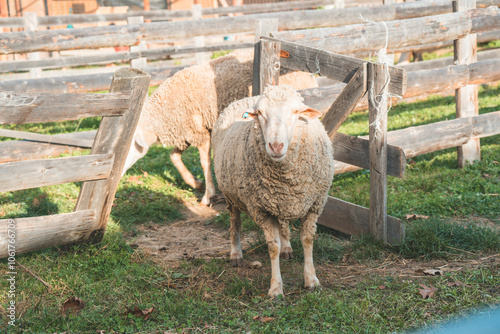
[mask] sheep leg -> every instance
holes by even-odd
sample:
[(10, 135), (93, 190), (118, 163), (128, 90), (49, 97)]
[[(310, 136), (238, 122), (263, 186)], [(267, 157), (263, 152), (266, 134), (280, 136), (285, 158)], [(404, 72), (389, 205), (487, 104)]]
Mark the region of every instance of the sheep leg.
[(281, 295), (283, 295), (283, 285), (280, 270), (280, 263), (279, 265), (280, 257), (279, 258), (280, 250), (280, 229), (279, 222), (272, 219), (266, 219), (266, 222), (260, 222), (259, 226), (263, 228), (270, 256), (272, 273), (271, 280), (271, 285), (268, 294), (269, 296), (274, 297)]
[(229, 204), (230, 218), (230, 228), (231, 250), (230, 257), (231, 261), (231, 265), (234, 267), (243, 266), (243, 258), (240, 238), (241, 224), (241, 215), (240, 210), (230, 205)]
[(185, 166), (183, 162), (181, 156), (184, 151), (177, 148), (174, 148), (171, 153), (170, 156), (171, 161), (180, 173), (185, 183), (195, 189), (200, 190), (203, 188), (203, 182), (196, 179), (191, 173)]
[(302, 219), (301, 224), (301, 242), (303, 246), (304, 254), (304, 272), (305, 288), (312, 290), (321, 285), (320, 284), (316, 274), (313, 262), (313, 246), (314, 238), (316, 231), (316, 223), (319, 216), (316, 212), (308, 212), (306, 216)]
[(287, 260), (293, 258), (293, 250), (291, 246), (290, 239), (290, 233), (289, 224), (287, 221), (283, 220), (279, 220), (280, 228), (280, 234), (279, 232), (280, 240), (280, 257)]
[(198, 148), (200, 155), (200, 161), (204, 172), (205, 180), (205, 193), (200, 203), (204, 205), (210, 205), (211, 199), (215, 194), (215, 188), (214, 183), (212, 177), (211, 165), (210, 146), (210, 137), (208, 137), (208, 140), (200, 146)]

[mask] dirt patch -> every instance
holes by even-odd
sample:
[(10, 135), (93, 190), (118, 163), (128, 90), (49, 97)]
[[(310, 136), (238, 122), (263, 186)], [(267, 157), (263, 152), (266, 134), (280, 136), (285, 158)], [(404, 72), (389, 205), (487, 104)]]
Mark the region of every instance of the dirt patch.
[[(208, 221), (226, 209), (227, 204), (217, 204), (211, 207), (202, 206), (197, 203), (185, 203), (186, 209), (183, 213), (186, 218), (173, 223), (169, 225), (149, 224), (138, 227), (139, 235), (130, 239), (130, 243), (145, 251), (159, 260), (170, 262), (176, 262), (182, 259), (203, 258), (228, 258), (230, 248), (229, 231), (213, 224), (207, 225)], [(243, 249), (247, 248), (255, 236), (255, 232), (241, 233), (241, 241)]]

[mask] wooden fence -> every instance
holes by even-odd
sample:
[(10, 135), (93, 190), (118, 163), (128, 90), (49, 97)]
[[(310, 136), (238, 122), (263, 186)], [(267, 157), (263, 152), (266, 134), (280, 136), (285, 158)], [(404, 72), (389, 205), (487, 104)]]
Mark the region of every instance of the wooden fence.
[[(404, 225), (400, 220), (386, 214), (388, 161), (391, 161), (392, 172), (399, 177), (403, 176), (406, 163), (405, 155), (399, 147), (387, 145), (387, 100), (380, 104), (369, 103), (370, 124), (379, 123), (376, 127), (370, 126), (369, 140), (338, 133), (338, 129), (362, 97), (367, 93), (369, 101), (373, 101), (386, 91), (392, 94), (403, 95), (406, 89), (406, 72), (402, 69), (353, 58), (277, 39), (263, 37), (256, 48), (254, 66), (254, 95), (260, 94), (266, 84), (277, 84), (279, 79), (279, 64), (286, 68), (320, 74), (334, 80), (347, 83), (321, 120), (334, 146), (335, 158), (341, 161), (346, 161), (370, 168), (370, 195), (371, 201), (370, 210), (329, 196), (323, 213), (318, 223), (349, 234), (371, 233), (384, 242), (399, 243), (404, 239)], [(350, 154), (338, 152), (339, 145)]]
[(105, 229), (118, 183), (139, 117), (150, 80), (149, 75), (139, 70), (129, 68), (117, 70), (109, 94), (33, 94), (13, 92), (0, 92), (0, 124), (18, 124), (73, 120), (85, 117), (103, 116), (89, 155), (63, 158), (19, 161), (0, 163), (0, 191), (13, 191), (71, 182), (83, 182), (74, 212), (41, 217), (0, 219), (0, 258), (6, 257), (13, 251), (18, 254), (49, 247), (87, 240), (101, 236)]
[[(450, 0), (433, 0), (394, 4), (372, 7), (360, 7), (314, 10), (304, 10), (258, 14), (240, 16), (212, 18), (196, 20), (131, 24), (124, 26), (112, 26), (57, 30), (31, 31), (4, 33), (0, 42), (0, 54), (6, 54), (83, 49), (94, 49), (107, 47), (132, 46), (144, 41), (164, 43), (176, 40), (204, 36), (254, 32), (256, 20), (268, 18), (279, 18), (279, 30), (303, 29), (340, 26), (364, 22), (364, 20), (377, 21), (391, 21), (447, 13), (452, 11)], [(82, 57), (74, 57), (3, 62), (0, 67), (1, 72), (16, 71), (35, 67), (46, 68), (56, 68), (105, 62), (125, 61), (145, 57), (151, 60), (164, 58), (169, 55), (197, 52), (202, 52), (253, 47), (252, 43), (237, 43), (232, 42), (213, 45), (165, 47)], [(477, 7), (481, 8), (500, 4), (500, 0), (480, 0)], [(342, 46), (338, 46), (335, 51), (342, 54), (357, 53), (365, 49), (352, 48), (344, 50)], [(490, 26), (488, 35), (483, 38), (491, 40), (500, 38), (500, 29), (493, 30)], [(395, 52), (407, 51), (404, 45), (390, 47)], [(440, 45), (424, 45), (423, 48), (434, 48)], [(125, 18), (124, 14), (109, 14), (116, 15)], [(484, 21), (483, 27), (489, 23)], [(43, 24), (38, 22), (34, 26)]]
[[(274, 48), (280, 50), (279, 58), (282, 66), (316, 73), (342, 81), (341, 71), (349, 73), (348, 78), (355, 78), (359, 71), (354, 64), (361, 64), (357, 59), (334, 60), (333, 55), (322, 49), (341, 45), (342, 50), (349, 49), (353, 50), (378, 48), (390, 50), (397, 45), (411, 46), (422, 42), (433, 43), (451, 38), (455, 40), (455, 64), (444, 69), (416, 72), (411, 89), (418, 90), (418, 86), (427, 86), (431, 92), (452, 88), (456, 88), (456, 119), (387, 133), (387, 100), (374, 107), (372, 93), (381, 98), (380, 92), (388, 81), (387, 89), (394, 94), (405, 96), (404, 92), (396, 93), (402, 79), (391, 66), (388, 71), (369, 63), (367, 85), (375, 88), (368, 90), (370, 135), (366, 138), (330, 134), (335, 149), (335, 159), (358, 167), (370, 169), (370, 210), (346, 202), (330, 198), (319, 223), (349, 234), (358, 234), (370, 232), (382, 240), (390, 242), (400, 240), (404, 229), (399, 222), (386, 215), (387, 187), (387, 175), (402, 176), (404, 172), (404, 159), (417, 155), (432, 152), (451, 147), (458, 147), (458, 166), (464, 166), (480, 158), (479, 138), (500, 134), (500, 111), (478, 116), (478, 99), (475, 83), (500, 80), (500, 58), (476, 62), (476, 49), (475, 32), (498, 27), (500, 20), (498, 8), (476, 9), (475, 0), (461, 0), (452, 2), (456, 13), (430, 17), (423, 19), (418, 18), (380, 24), (366, 24), (334, 28), (275, 33), (271, 35), (278, 39), (263, 39), (274, 44)], [(346, 100), (350, 106), (360, 98), (354, 87), (351, 80), (339, 94), (334, 104), (323, 118), (326, 129), (331, 131), (328, 125), (331, 112), (336, 112), (334, 106)], [(372, 125), (376, 119), (379, 123), (377, 136)], [(389, 75), (389, 82), (383, 75)], [(398, 154), (397, 148), (404, 152)], [(405, 90), (410, 91), (409, 84)]]
[[(337, 134), (333, 135), (336, 163), (336, 173), (363, 168), (375, 168), (379, 173), (370, 172), (372, 179), (371, 209), (361, 207), (331, 198), (319, 223), (353, 235), (371, 232), (389, 242), (396, 242), (402, 239), (405, 230), (400, 221), (386, 214), (386, 190), (385, 183), (388, 175), (401, 177), (404, 173), (404, 163), (406, 158), (451, 147), (463, 146), (468, 143), (474, 143), (460, 159), (461, 165), (478, 157), (477, 138), (500, 134), (500, 111), (477, 116), (477, 92), (469, 86), (500, 80), (500, 60), (497, 53), (478, 62), (464, 53), (468, 47), (474, 55), (476, 43), (469, 41), (465, 44), (465, 40), (479, 31), (487, 32), (491, 29), (499, 29), (500, 11), (493, 7), (476, 9), (475, 1), (461, 0), (455, 6), (456, 13), (445, 14), (423, 18), (404, 19), (394, 22), (362, 24), (336, 28), (322, 28), (293, 32), (276, 32), (272, 34), (273, 38), (264, 38), (262, 43), (266, 45), (262, 50), (280, 50), (278, 57), (282, 66), (314, 73), (339, 80), (344, 84), (302, 91), (307, 103), (322, 110), (339, 109), (349, 112), (354, 104), (353, 99), (369, 106), (371, 122), (375, 116), (374, 108), (360, 98), (368, 85), (374, 85), (376, 91), (380, 89), (380, 80), (383, 80), (382, 66), (351, 57), (341, 56), (320, 48), (315, 48), (317, 40), (324, 40), (324, 47), (342, 45), (346, 47), (337, 51), (352, 50), (351, 45), (355, 44), (364, 50), (374, 50), (385, 46), (385, 33), (389, 33), (387, 48), (395, 52), (399, 47), (410, 48), (417, 46), (424, 41), (431, 44), (455, 40), (455, 64), (442, 68), (434, 68), (406, 73), (397, 67), (389, 67), (390, 83), (387, 88), (393, 93), (405, 97), (411, 97), (453, 89), (459, 90), (457, 96), (457, 119), (448, 121), (389, 132), (383, 130), (383, 135), (374, 141), (373, 137), (361, 138)], [(333, 119), (334, 126), (329, 129), (332, 133), (346, 116), (328, 113), (324, 120)], [(400, 34), (397, 27), (406, 27), (407, 35)], [(363, 46), (358, 40), (368, 43), (374, 42), (372, 47)], [(378, 148), (381, 154), (369, 151)], [(368, 144), (376, 141), (377, 147)], [(269, 77), (273, 73), (267, 73), (263, 78)], [(270, 69), (266, 66), (262, 66), (263, 71)], [(253, 88), (260, 89), (258, 82)], [(473, 114), (464, 114), (471, 110)], [(385, 123), (382, 118), (382, 130)], [(425, 37), (418, 33), (425, 32)]]

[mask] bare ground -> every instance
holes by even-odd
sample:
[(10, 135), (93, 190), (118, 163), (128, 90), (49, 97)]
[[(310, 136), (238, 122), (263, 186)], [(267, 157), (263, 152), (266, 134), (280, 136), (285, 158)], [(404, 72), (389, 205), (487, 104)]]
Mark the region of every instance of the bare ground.
[[(154, 224), (144, 225), (139, 228), (140, 234), (129, 241), (140, 250), (152, 257), (155, 261), (171, 268), (178, 268), (180, 261), (198, 258), (210, 259), (215, 258), (228, 259), (230, 247), (229, 234), (228, 230), (206, 223), (226, 208), (226, 204), (217, 204), (212, 207), (201, 206), (197, 203), (184, 203), (187, 208), (184, 213), (185, 219), (169, 225), (162, 225)], [(385, 260), (364, 261), (360, 263), (352, 259), (347, 254), (340, 262), (316, 263), (318, 277), (324, 287), (341, 286), (354, 286), (360, 282), (376, 277), (390, 277), (418, 281), (427, 276), (443, 275), (464, 270), (488, 266), (498, 270), (500, 266), (500, 254), (469, 257), (465, 252), (463, 256), (457, 255), (455, 259), (427, 261), (415, 259), (403, 259), (394, 254), (389, 254)], [(234, 271), (243, 276), (249, 278), (261, 276), (263, 271), (270, 273), (268, 258), (262, 254), (246, 254), (245, 258), (247, 265), (255, 260), (262, 262), (263, 266), (257, 269), (247, 266), (240, 268), (225, 268), (230, 272)], [(301, 281), (301, 274), (295, 275), (302, 270), (302, 263), (283, 261), (283, 274), (287, 276), (291, 274), (297, 279)], [(257, 232), (242, 233), (242, 247), (248, 250)], [(199, 271), (203, 266), (197, 269), (199, 279), (203, 276)], [(436, 271), (432, 274), (425, 271)]]
[[(169, 225), (150, 224), (139, 227), (140, 234), (130, 240), (131, 243), (153, 256), (161, 262), (177, 262), (182, 259), (203, 258), (228, 258), (230, 248), (229, 231), (211, 224), (207, 225), (208, 221), (216, 216), (226, 208), (226, 204), (216, 204), (211, 207), (202, 206), (197, 203), (192, 203), (186, 202), (185, 205), (187, 209), (183, 212), (185, 219)], [(255, 232), (242, 233), (241, 237), (242, 247), (247, 248), (255, 236)]]

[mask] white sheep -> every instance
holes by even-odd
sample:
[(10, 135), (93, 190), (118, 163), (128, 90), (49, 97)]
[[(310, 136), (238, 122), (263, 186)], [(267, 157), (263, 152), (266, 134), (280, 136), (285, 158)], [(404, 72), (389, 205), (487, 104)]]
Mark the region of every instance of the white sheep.
[(304, 250), (304, 271), (305, 287), (311, 289), (320, 285), (315, 273), (312, 255), (314, 237), (316, 230), (316, 222), (324, 207), (334, 174), (333, 150), (332, 145), (321, 122), (317, 119), (322, 113), (305, 105), (301, 96), (290, 86), (268, 86), (261, 96), (253, 97), (234, 102), (221, 114), (214, 127), (212, 138), (215, 172), (219, 187), (228, 203), (230, 213), (231, 261), (232, 265), (240, 265), (243, 261), (240, 242), (240, 211), (245, 211), (264, 231), (271, 259), (272, 271), (271, 286), (268, 294), (273, 297), (283, 293), (282, 281), (279, 267), (279, 252), (282, 247), (280, 233), (288, 228), (286, 221), (301, 219), (301, 240)]
[[(201, 203), (207, 206), (215, 193), (215, 189), (211, 174), (210, 145), (210, 137), (212, 129), (220, 112), (232, 102), (248, 96), (251, 90), (253, 67), (253, 51), (241, 51), (210, 61), (209, 63), (192, 66), (184, 69), (162, 83), (145, 103), (124, 168), (123, 174), (139, 159), (145, 155), (152, 144), (159, 142), (165, 146), (174, 146), (170, 156), (172, 162), (179, 171), (184, 181), (190, 186), (201, 191), (203, 183), (194, 177), (182, 162), (181, 155), (190, 145), (197, 147), (200, 154), (200, 160), (204, 173), (206, 183), (205, 190)], [(302, 72), (284, 72), (279, 81), (284, 84), (291, 84), (297, 89), (317, 87), (317, 82), (310, 74)]]

